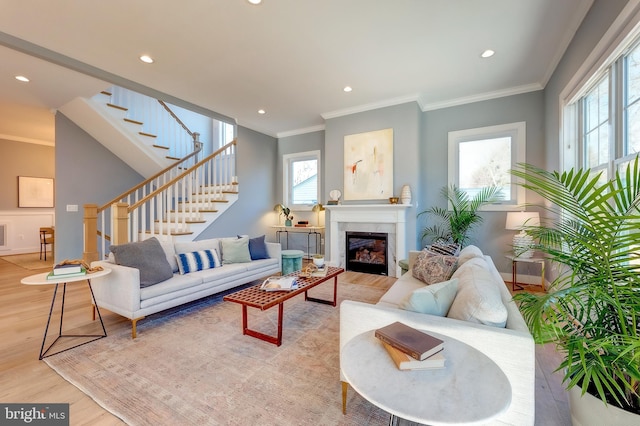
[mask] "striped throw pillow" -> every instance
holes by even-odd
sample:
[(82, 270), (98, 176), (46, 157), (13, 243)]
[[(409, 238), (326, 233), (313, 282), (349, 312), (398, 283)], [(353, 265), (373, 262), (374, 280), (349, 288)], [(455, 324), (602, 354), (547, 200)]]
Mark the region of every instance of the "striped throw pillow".
[(219, 267), (220, 263), (216, 249), (212, 250), (203, 250), (187, 253), (176, 254), (176, 258), (178, 265), (180, 274), (186, 274), (192, 272)]

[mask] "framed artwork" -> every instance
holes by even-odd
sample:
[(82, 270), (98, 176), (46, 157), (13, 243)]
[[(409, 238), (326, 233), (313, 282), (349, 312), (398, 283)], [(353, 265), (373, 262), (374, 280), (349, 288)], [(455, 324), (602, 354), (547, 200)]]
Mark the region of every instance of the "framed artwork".
[(393, 128), (344, 136), (344, 200), (386, 200), (393, 195)]
[(34, 177), (18, 176), (18, 207), (29, 207), (50, 208), (54, 207), (54, 178), (42, 178)]

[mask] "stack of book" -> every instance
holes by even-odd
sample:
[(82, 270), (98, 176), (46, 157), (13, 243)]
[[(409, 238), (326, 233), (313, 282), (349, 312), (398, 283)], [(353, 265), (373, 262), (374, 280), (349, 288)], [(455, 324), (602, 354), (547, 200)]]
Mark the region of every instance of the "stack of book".
[(54, 266), (53, 270), (47, 275), (47, 279), (57, 279), (69, 277), (86, 275), (86, 269), (82, 265), (78, 264), (58, 264)]
[(396, 365), (401, 370), (431, 369), (442, 368), (445, 366), (445, 358), (443, 354), (444, 341), (400, 322), (394, 322), (394, 323), (376, 330), (375, 335), (382, 343)]

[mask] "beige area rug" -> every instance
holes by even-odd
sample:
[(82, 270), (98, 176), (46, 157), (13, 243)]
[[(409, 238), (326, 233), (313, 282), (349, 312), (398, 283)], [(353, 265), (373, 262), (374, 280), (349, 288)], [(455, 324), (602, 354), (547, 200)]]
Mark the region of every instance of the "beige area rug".
[[(386, 425), (389, 421), (388, 414), (367, 402), (350, 388), (346, 415), (342, 414), (339, 368), (339, 307), (308, 302), (300, 295), (285, 303), (282, 347), (241, 334), (241, 306), (213, 297), (170, 311), (155, 315), (139, 323), (137, 340), (131, 339), (129, 329), (110, 335), (106, 338), (45, 359), (49, 366), (109, 411), (131, 425)], [(374, 302), (378, 300), (383, 290), (339, 281), (338, 293), (339, 301), (346, 299)], [(273, 335), (276, 329), (277, 307), (264, 312), (249, 308), (249, 327)], [(312, 296), (329, 298), (330, 291), (321, 287), (311, 290)]]
[(53, 258), (51, 252), (47, 252), (47, 260), (40, 260), (40, 253), (32, 253), (13, 255), (4, 256), (0, 257), (0, 259), (4, 260), (8, 262), (29, 270), (35, 270), (53, 267)]

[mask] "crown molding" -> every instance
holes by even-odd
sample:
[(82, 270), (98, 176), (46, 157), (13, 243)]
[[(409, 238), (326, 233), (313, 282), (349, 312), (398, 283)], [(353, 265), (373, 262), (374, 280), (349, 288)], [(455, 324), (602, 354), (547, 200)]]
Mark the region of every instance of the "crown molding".
[(355, 107), (323, 113), (321, 115), (325, 120), (353, 114), (382, 108), (412, 102), (419, 102), (419, 94), (414, 94), (405, 97), (395, 98), (379, 102), (357, 106)]
[(0, 134), (0, 140), (6, 140), (16, 142), (36, 144), (40, 145), (51, 146), (52, 148), (56, 144), (52, 141), (43, 140), (18, 136), (14, 135)]
[(541, 90), (544, 88), (542, 84), (538, 83), (532, 83), (534, 84), (525, 85), (506, 89), (493, 92), (489, 92), (481, 94), (439, 102), (432, 103), (418, 102), (420, 105), (423, 112), (435, 110), (477, 102), (500, 98), (503, 97), (516, 95)]
[(277, 133), (277, 138), (281, 138), (293, 136), (310, 133), (321, 131), (325, 131), (325, 125), (323, 124), (321, 125), (313, 126), (305, 128), (297, 129), (289, 131), (281, 132)]

